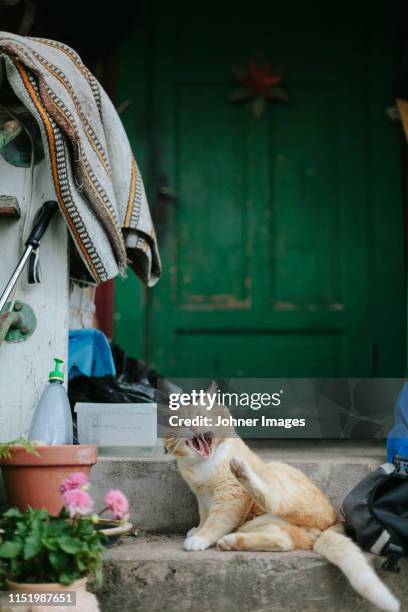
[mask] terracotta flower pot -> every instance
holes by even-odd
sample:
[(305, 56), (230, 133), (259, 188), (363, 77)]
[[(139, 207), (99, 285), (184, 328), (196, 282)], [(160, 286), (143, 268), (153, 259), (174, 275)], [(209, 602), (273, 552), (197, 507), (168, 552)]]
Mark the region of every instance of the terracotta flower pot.
[(17, 608), (25, 611), (42, 612), (63, 611), (73, 611), (78, 610), (82, 612), (98, 612), (99, 608), (96, 596), (86, 590), (87, 579), (86, 577), (73, 582), (73, 583), (67, 586), (56, 583), (50, 583), (32, 584), (15, 582), (6, 578), (7, 587), (9, 591), (15, 591), (19, 593), (40, 593), (46, 591), (53, 591), (62, 593), (75, 591), (76, 597), (76, 605), (71, 607), (61, 605), (57, 606), (44, 606), (38, 605), (32, 606), (28, 605), (23, 608)]
[(59, 492), (59, 486), (62, 480), (71, 473), (79, 471), (89, 475), (91, 468), (97, 461), (97, 447), (93, 445), (57, 445), (53, 446), (40, 446), (36, 447), (40, 457), (29, 453), (22, 447), (15, 446), (11, 450), (11, 457), (0, 459), (8, 505), (16, 506), (23, 512), (28, 505), (34, 508), (46, 508), (52, 515), (57, 515), (62, 507), (62, 498)]

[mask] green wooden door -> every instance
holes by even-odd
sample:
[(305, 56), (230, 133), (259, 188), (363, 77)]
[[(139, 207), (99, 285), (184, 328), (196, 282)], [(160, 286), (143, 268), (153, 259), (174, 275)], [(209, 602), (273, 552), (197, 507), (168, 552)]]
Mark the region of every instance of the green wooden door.
[[(156, 1), (122, 51), (122, 96), (139, 97), (143, 86), (135, 77), (135, 57), (145, 56), (145, 102), (144, 125), (135, 123), (136, 109), (127, 111), (125, 122), (139, 149), (149, 142), (148, 190), (152, 205), (169, 208), (162, 229), (163, 278), (143, 304), (141, 318), (135, 319), (134, 280), (119, 286), (117, 337), (133, 355), (145, 349), (150, 363), (167, 376), (281, 377), (286, 376), (399, 376), (405, 373), (405, 315), (402, 195), (400, 191), (400, 128), (387, 119), (386, 107), (392, 104), (392, 70), (395, 48), (392, 10), (387, 2), (344, 2), (335, 16), (331, 4), (320, 0), (314, 3), (296, 2), (230, 8), (219, 2), (195, 4), (180, 2), (170, 6)], [(284, 84), (290, 96), (289, 103), (270, 103), (264, 117), (256, 119), (245, 105), (228, 103), (228, 95), (235, 85), (230, 66), (250, 59), (257, 50), (287, 72)], [(156, 198), (160, 175), (178, 198), (175, 202)], [(136, 338), (145, 333), (144, 343)], [(142, 30), (148, 45), (143, 46)]]

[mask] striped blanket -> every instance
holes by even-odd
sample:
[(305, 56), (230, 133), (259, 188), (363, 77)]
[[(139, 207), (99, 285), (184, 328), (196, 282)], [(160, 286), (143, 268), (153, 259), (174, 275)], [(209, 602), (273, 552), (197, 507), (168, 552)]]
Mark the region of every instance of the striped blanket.
[(94, 281), (100, 283), (122, 273), (129, 264), (146, 284), (152, 285), (159, 279), (161, 267), (155, 234), (141, 176), (119, 117), (105, 92), (74, 51), (66, 45), (52, 40), (24, 37), (0, 31), (0, 82), (6, 77), (14, 93), (35, 118), (40, 128), (43, 142), (60, 208), (81, 258)]

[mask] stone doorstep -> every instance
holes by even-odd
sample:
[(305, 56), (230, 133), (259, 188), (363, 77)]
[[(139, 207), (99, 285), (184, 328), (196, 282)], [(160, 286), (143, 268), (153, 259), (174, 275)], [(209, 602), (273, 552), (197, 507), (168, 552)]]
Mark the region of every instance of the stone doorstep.
[[(135, 525), (142, 530), (153, 533), (185, 533), (193, 526), (197, 524), (197, 513), (195, 499), (187, 486), (178, 473), (175, 460), (167, 455), (161, 458), (139, 459), (102, 457), (92, 471), (91, 478), (93, 486), (92, 493), (96, 500), (96, 509), (103, 508), (103, 495), (107, 488), (121, 489), (128, 496)], [(257, 451), (267, 460), (285, 461), (304, 471), (329, 497), (338, 510), (345, 495), (368, 473), (385, 460), (384, 445), (361, 444), (348, 441), (338, 441), (322, 443), (311, 441), (286, 441), (283, 445), (272, 441), (265, 445), (258, 442)]]
[[(320, 611), (334, 612), (367, 611), (375, 609), (355, 594), (339, 571), (313, 552), (273, 553), (224, 552), (213, 549), (197, 553), (189, 553), (182, 550), (183, 537), (148, 534), (135, 538), (124, 538), (121, 544), (111, 549), (105, 565), (105, 581), (99, 594), (103, 612), (156, 612), (178, 612), (196, 607), (201, 612), (230, 612), (234, 608), (243, 612)], [(102, 508), (102, 494), (104, 487), (121, 488), (129, 497), (136, 525), (143, 530), (158, 533), (184, 533), (197, 523), (196, 503), (193, 496), (179, 474), (174, 460), (166, 456), (159, 459), (124, 459), (102, 458), (92, 472), (94, 490)], [(265, 459), (286, 461), (305, 471), (319, 487), (324, 489), (338, 508), (345, 494), (370, 471), (384, 461), (384, 446), (335, 443), (258, 445), (257, 450)], [(387, 573), (386, 579), (395, 593), (408, 600), (408, 586), (403, 593), (400, 579)]]
[[(244, 612), (313, 612), (373, 612), (375, 608), (355, 594), (340, 571), (313, 552), (301, 551), (282, 553), (223, 552), (212, 549), (200, 552), (185, 552), (182, 548), (183, 537), (179, 536), (142, 535), (136, 538), (123, 538), (120, 544), (110, 549), (104, 570), (104, 583), (98, 594), (103, 612), (179, 612), (194, 609), (198, 612), (230, 612), (235, 609)], [(380, 575), (402, 602), (402, 612), (408, 609), (408, 562), (403, 562), (400, 574), (393, 574), (380, 570)], [(377, 569), (381, 564), (381, 558), (374, 558)]]

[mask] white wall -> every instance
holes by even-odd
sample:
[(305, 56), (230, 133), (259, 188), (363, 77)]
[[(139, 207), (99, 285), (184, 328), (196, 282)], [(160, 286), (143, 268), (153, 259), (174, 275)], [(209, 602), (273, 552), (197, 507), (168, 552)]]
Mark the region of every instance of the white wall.
[[(33, 335), (23, 343), (3, 343), (0, 347), (0, 441), (6, 441), (27, 433), (34, 408), (47, 381), (48, 372), (52, 369), (54, 356), (67, 357), (68, 320), (68, 272), (67, 229), (60, 212), (56, 214), (41, 242), (40, 257), (43, 282), (36, 285), (28, 285), (26, 269), (22, 274), (18, 283), (17, 300), (28, 303), (34, 309), (37, 319), (37, 327)], [(14, 195), (18, 199), (22, 212), (21, 220), (10, 220), (0, 219), (0, 294), (15, 266), (21, 252), (20, 244), (29, 193), (30, 179), (30, 168), (15, 168), (0, 156), (0, 195)], [(33, 193), (30, 215), (31, 219), (45, 200), (56, 199), (51, 177), (45, 159), (34, 170)]]

